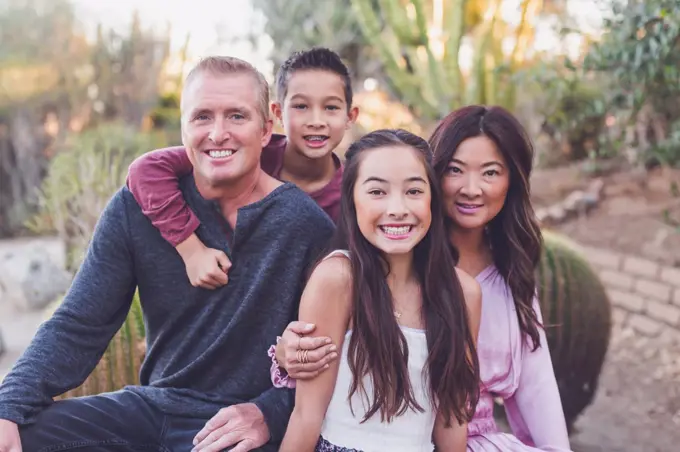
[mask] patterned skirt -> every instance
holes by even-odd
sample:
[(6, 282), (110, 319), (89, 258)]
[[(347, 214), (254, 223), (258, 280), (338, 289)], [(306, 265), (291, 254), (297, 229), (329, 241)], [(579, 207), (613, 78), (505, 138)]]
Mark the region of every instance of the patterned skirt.
[(329, 442), (322, 437), (320, 437), (315, 449), (315, 452), (363, 452), (357, 449), (352, 449), (334, 445)]

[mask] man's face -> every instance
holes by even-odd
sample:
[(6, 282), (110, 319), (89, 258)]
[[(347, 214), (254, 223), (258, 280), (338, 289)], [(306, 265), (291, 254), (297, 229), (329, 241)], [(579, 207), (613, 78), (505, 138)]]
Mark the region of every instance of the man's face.
[(259, 106), (260, 93), (255, 78), (249, 74), (216, 75), (209, 73), (201, 73), (191, 80), (183, 93), (182, 104), (182, 140), (189, 158), (195, 169), (195, 174), (210, 186), (215, 187), (230, 184), (259, 170), (259, 164), (262, 148), (269, 142), (272, 131), (272, 124), (270, 120), (263, 121)]

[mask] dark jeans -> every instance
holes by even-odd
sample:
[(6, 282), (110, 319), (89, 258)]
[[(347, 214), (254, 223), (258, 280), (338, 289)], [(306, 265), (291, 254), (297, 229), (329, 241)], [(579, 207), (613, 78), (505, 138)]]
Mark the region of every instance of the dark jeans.
[[(123, 390), (116, 392), (58, 401), (38, 415), (35, 423), (20, 429), (23, 452), (51, 452), (73, 450), (92, 452), (151, 451), (156, 452), (191, 452), (193, 437), (202, 429), (208, 419), (170, 416), (164, 414), (133, 392)], [(275, 452), (277, 447), (269, 444), (256, 451), (263, 452)]]

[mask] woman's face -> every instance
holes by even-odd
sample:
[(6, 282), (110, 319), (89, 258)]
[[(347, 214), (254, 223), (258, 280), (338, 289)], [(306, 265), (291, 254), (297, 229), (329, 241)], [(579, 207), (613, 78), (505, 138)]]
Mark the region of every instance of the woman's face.
[(417, 151), (407, 146), (391, 146), (368, 150), (360, 161), (353, 195), (359, 229), (364, 237), (373, 245), (384, 253), (390, 255), (409, 253), (425, 236), (431, 224), (431, 190), (424, 164)]
[(503, 156), (493, 141), (484, 135), (464, 140), (455, 152), (445, 171), (441, 181), (441, 185), (447, 214), (453, 221), (457, 228), (469, 230), (484, 228), (503, 208), (508, 190), (510, 181), (509, 169)]

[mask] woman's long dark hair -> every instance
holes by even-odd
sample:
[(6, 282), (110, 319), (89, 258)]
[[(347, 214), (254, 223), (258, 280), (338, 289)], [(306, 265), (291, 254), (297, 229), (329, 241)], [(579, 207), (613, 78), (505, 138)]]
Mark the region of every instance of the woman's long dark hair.
[(509, 187), (505, 203), (498, 215), (489, 222), (487, 234), (495, 266), (510, 288), (515, 303), (523, 339), (530, 337), (534, 351), (540, 346), (538, 329), (540, 325), (532, 305), (536, 288), (535, 271), (539, 262), (542, 243), (542, 235), (530, 199), (530, 178), (533, 162), (533, 148), (524, 128), (512, 114), (501, 107), (467, 106), (452, 112), (438, 124), (429, 141), (434, 153), (434, 170), (440, 182), (452, 158), (463, 141), (474, 137), (485, 136), (493, 141), (509, 166), (510, 174)]
[(428, 357), (425, 372), (429, 379), (431, 401), (438, 411), (445, 414), (448, 426), (452, 415), (461, 423), (472, 419), (479, 395), (479, 366), (462, 289), (456, 273), (453, 247), (448, 245), (440, 188), (431, 166), (432, 153), (425, 140), (404, 130), (377, 130), (366, 135), (351, 145), (346, 154), (346, 162), (342, 182), (341, 213), (339, 224), (331, 244), (333, 249), (347, 249), (350, 253), (353, 283), (352, 288), (353, 307), (351, 316), (353, 332), (349, 344), (349, 365), (353, 375), (350, 397), (359, 390), (365, 398), (369, 397), (362, 383), (364, 376), (370, 376), (374, 390), (374, 397), (362, 422), (379, 412), (383, 423), (411, 409), (422, 412), (423, 408), (417, 403), (408, 374), (408, 349), (406, 340), (395, 318), (393, 300), (386, 278), (390, 268), (382, 253), (363, 236), (359, 229), (354, 198), (354, 189), (363, 156), (372, 149), (393, 146), (409, 147), (417, 151), (426, 169), (431, 190), (431, 226), (423, 239), (414, 247), (414, 267), (421, 289), (428, 350)]

